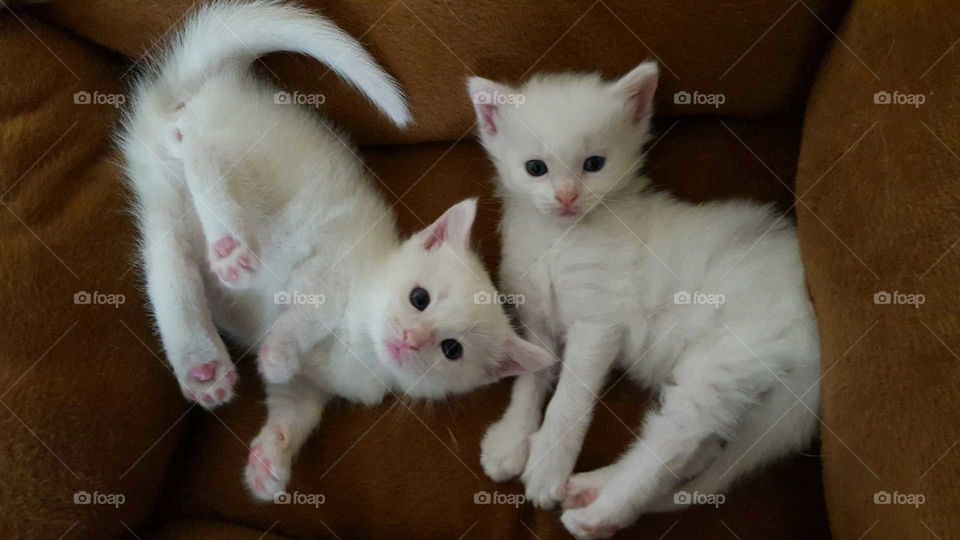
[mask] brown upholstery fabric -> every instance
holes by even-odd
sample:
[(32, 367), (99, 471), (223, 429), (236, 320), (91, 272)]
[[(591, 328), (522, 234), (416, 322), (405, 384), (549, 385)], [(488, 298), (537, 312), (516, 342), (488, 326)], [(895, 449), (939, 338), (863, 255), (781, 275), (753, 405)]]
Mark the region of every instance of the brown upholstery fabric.
[[(724, 114), (742, 116), (782, 115), (786, 111), (800, 111), (824, 49), (831, 36), (825, 25), (836, 26), (845, 8), (845, 1), (813, 0), (798, 4), (787, 0), (730, 2), (606, 0), (602, 2), (517, 2), (510, 0), (488, 0), (456, 3), (425, 0), (383, 1), (304, 1), (304, 5), (320, 9), (354, 36), (360, 36), (368, 48), (403, 85), (411, 97), (416, 126), (404, 134), (392, 128), (354, 92), (344, 91), (342, 85), (322, 67), (302, 59), (286, 58), (268, 62), (271, 72), (293, 88), (328, 95), (323, 111), (353, 133), (357, 140), (377, 143), (452, 140), (469, 135), (474, 116), (464, 90), (466, 77), (471, 74), (517, 82), (533, 72), (564, 70), (601, 71), (611, 77), (622, 74), (646, 58), (660, 59), (664, 72), (658, 97), (658, 108), (664, 115), (717, 113), (712, 106), (675, 105), (672, 97), (678, 90), (725, 94)], [(190, 10), (191, 2), (180, 0), (146, 3), (91, 0), (80, 3), (57, 2), (47, 8), (51, 18), (96, 42), (135, 58), (156, 50), (156, 42)]]
[(232, 540), (282, 540), (286, 537), (271, 533), (269, 527), (264, 531), (225, 523), (217, 521), (193, 520), (184, 520), (169, 523), (148, 531), (140, 537), (146, 540), (163, 540), (167, 539), (188, 540), (207, 540), (211, 538), (224, 538)]
[[(98, 51), (21, 14), (29, 30), (5, 10), (0, 13), (0, 188), (0, 305), (4, 311), (0, 328), (0, 536), (4, 538), (58, 538), (69, 530), (72, 537), (108, 538), (143, 525), (151, 514), (180, 428), (173, 424), (186, 407), (165, 365), (151, 350), (158, 350), (138, 289), (138, 273), (130, 268), (133, 263), (133, 225), (126, 214), (116, 166), (107, 160), (112, 124), (118, 113), (112, 106), (75, 105), (73, 95), (81, 85), (90, 84), (116, 92), (118, 66), (104, 61)], [(122, 493), (126, 500), (119, 508), (101, 504), (74, 504), (74, 494), (98, 496)], [(76, 304), (74, 296), (81, 293), (125, 296), (122, 305)]]
[[(960, 529), (960, 448), (960, 401), (960, 332), (958, 270), (960, 259), (960, 93), (957, 76), (960, 71), (960, 51), (955, 47), (960, 34), (956, 18), (947, 15), (956, 5), (945, 0), (904, 4), (860, 2), (854, 5), (839, 36), (846, 46), (834, 45), (812, 94), (807, 115), (797, 185), (802, 201), (798, 206), (799, 227), (810, 289), (818, 312), (823, 344), (823, 445), (826, 497), (835, 536), (854, 539), (866, 534), (888, 538), (954, 537)], [(875, 293), (924, 294), (923, 305), (874, 304)], [(923, 105), (875, 103), (876, 92), (924, 95)], [(924, 496), (924, 504), (874, 504), (882, 492)]]

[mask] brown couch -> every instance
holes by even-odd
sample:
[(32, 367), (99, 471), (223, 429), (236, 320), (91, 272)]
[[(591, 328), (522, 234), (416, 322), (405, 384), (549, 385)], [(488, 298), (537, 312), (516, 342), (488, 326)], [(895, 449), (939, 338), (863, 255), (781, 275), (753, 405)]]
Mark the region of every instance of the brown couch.
[[(316, 0), (311, 2), (364, 42), (411, 95), (417, 126), (400, 133), (321, 67), (302, 58), (279, 55), (264, 60), (281, 86), (328, 95), (323, 111), (354, 134), (389, 198), (398, 198), (401, 225), (412, 231), (466, 195), (483, 196), (478, 244), (492, 268), (497, 264), (497, 205), (491, 197), (491, 168), (472, 136), (472, 113), (463, 85), (468, 73), (512, 81), (538, 70), (597, 70), (614, 77), (647, 57), (661, 61), (656, 143), (647, 169), (659, 185), (690, 201), (739, 196), (769, 202), (795, 214), (823, 343), (822, 443), (738, 485), (721, 506), (643, 517), (623, 538), (948, 538), (960, 535), (960, 288), (957, 284), (960, 247), (960, 28), (955, 2), (946, 0), (833, 2), (827, 0), (719, 2), (605, 0), (582, 2)], [(519, 483), (495, 484), (483, 476), (478, 459), (479, 438), (507, 403), (507, 383), (444, 403), (430, 405), (392, 400), (374, 408), (335, 404), (296, 462), (290, 491), (325, 496), (324, 505), (258, 504), (243, 489), (241, 473), (251, 441), (263, 419), (262, 393), (250, 351), (235, 351), (241, 375), (238, 400), (210, 414), (191, 407), (181, 397), (151, 328), (134, 259), (135, 237), (110, 136), (120, 113), (112, 104), (86, 104), (74, 96), (122, 94), (146, 56), (191, 7), (189, 2), (65, 1), (0, 10), (0, 538), (278, 538), (283, 537), (566, 538), (556, 514), (522, 506), (474, 504), (476, 492), (521, 493)], [(634, 435), (642, 415), (634, 386), (621, 382), (603, 399), (578, 467), (586, 470), (613, 459)], [(677, 103), (675, 92), (723, 95), (718, 107)], [(881, 291), (897, 292), (890, 304), (874, 302)], [(85, 305), (82, 293), (101, 293)]]

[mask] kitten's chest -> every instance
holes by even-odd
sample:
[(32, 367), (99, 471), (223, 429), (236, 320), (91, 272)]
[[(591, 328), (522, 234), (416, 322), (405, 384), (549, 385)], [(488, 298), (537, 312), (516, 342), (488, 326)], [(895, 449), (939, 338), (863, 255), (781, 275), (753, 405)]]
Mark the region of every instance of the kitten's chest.
[(305, 358), (304, 372), (321, 388), (327, 393), (369, 406), (379, 404), (388, 390), (389, 375), (377, 360), (372, 344), (363, 340), (351, 340), (346, 336), (329, 337), (311, 350)]
[(635, 251), (596, 238), (573, 235), (552, 248), (547, 256), (543, 258), (544, 264), (543, 272), (549, 281), (557, 317), (567, 327), (577, 320), (594, 320), (606, 322), (621, 322), (639, 293), (640, 283), (637, 278), (639, 262)]

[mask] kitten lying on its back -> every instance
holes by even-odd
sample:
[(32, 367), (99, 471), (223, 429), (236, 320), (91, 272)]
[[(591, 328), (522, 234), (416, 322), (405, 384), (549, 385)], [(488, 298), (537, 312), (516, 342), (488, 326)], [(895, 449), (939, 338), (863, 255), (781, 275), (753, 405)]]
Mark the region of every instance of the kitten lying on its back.
[(324, 404), (335, 396), (374, 405), (390, 392), (433, 398), (466, 391), (508, 375), (538, 369), (552, 362), (549, 353), (518, 338), (499, 306), (474, 303), (475, 293), (492, 291), (491, 281), (468, 243), (477, 205), (473, 199), (456, 204), (426, 229), (401, 242), (391, 210), (379, 196), (352, 148), (340, 142), (340, 136), (311, 112), (275, 99), (276, 89), (253, 78), (246, 68), (257, 56), (277, 49), (301, 52), (328, 63), (402, 127), (411, 119), (395, 83), (357, 42), (328, 21), (310, 12), (273, 2), (215, 4), (196, 13), (152, 75), (140, 82), (120, 140), (130, 184), (137, 198), (148, 292), (164, 346), (185, 395), (209, 408), (230, 400), (233, 394), (234, 372), (217, 327), (248, 348), (261, 344), (258, 366), (266, 382), (268, 421), (253, 443), (245, 480), (256, 497), (268, 500), (285, 487), (294, 455), (317, 424)]
[[(809, 443), (816, 431), (819, 393), (818, 335), (804, 282), (794, 229), (774, 216), (768, 207), (742, 202), (716, 202), (695, 206), (649, 190), (647, 179), (639, 176), (657, 82), (657, 65), (645, 62), (616, 82), (605, 82), (595, 75), (539, 76), (516, 89), (477, 77), (469, 81), (483, 143), (497, 168), (499, 188), (504, 201), (502, 279), (506, 290), (526, 296), (519, 313), (531, 339), (539, 339), (563, 357), (563, 370), (541, 424), (541, 410), (551, 383), (548, 371), (522, 376), (515, 383), (512, 401), (503, 418), (490, 428), (482, 443), (482, 463), (488, 475), (500, 481), (522, 473), (528, 499), (542, 507), (564, 502), (563, 523), (571, 533), (583, 537), (607, 536), (631, 523), (642, 513), (676, 509), (673, 496), (681, 491), (713, 494), (725, 491), (734, 480)], [(571, 476), (597, 399), (607, 374), (615, 364), (634, 380), (659, 390), (660, 407), (647, 415), (639, 442), (612, 466)], [(524, 100), (507, 100), (511, 94), (523, 95)]]

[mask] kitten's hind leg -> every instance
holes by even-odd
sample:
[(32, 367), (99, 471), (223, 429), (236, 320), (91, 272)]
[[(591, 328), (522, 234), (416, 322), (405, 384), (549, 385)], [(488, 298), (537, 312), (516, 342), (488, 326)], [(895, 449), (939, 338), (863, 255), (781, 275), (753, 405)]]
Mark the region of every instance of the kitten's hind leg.
[(231, 399), (236, 375), (228, 353), (214, 326), (209, 308), (202, 275), (199, 269), (202, 265), (202, 236), (195, 216), (190, 214), (190, 195), (173, 179), (163, 175), (163, 167), (159, 165), (145, 168), (137, 173), (137, 180), (141, 186), (140, 198), (140, 219), (143, 248), (142, 254), (148, 295), (166, 353), (185, 397), (210, 409)]
[(703, 349), (686, 351), (675, 376), (675, 385), (666, 386), (661, 393), (661, 408), (647, 416), (640, 440), (615, 464), (615, 470), (597, 490), (596, 496), (586, 506), (565, 510), (561, 519), (568, 531), (580, 538), (604, 537), (632, 523), (643, 511), (710, 465), (723, 448), (723, 441), (733, 436), (744, 419), (757, 407), (762, 395), (775, 385), (779, 385), (774, 374), (752, 356), (743, 357), (742, 346), (726, 349), (719, 343)]
[(239, 186), (231, 183), (232, 179), (227, 177), (228, 169), (225, 173), (216, 150), (192, 138), (184, 136), (181, 154), (187, 183), (202, 224), (207, 243), (207, 254), (211, 270), (224, 286), (233, 289), (247, 289), (261, 262), (253, 245), (253, 236), (251, 228), (257, 225), (256, 211), (250, 204), (244, 206), (233, 193), (239, 192)]
[(284, 491), (290, 478), (292, 461), (310, 434), (320, 421), (323, 406), (328, 399), (314, 383), (304, 377), (296, 377), (287, 384), (266, 386), (268, 419), (258, 435), (251, 443), (247, 466), (244, 473), (246, 485), (257, 499), (270, 501)]

